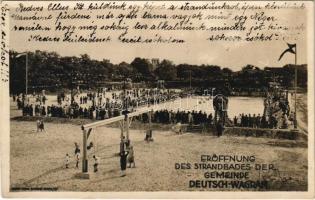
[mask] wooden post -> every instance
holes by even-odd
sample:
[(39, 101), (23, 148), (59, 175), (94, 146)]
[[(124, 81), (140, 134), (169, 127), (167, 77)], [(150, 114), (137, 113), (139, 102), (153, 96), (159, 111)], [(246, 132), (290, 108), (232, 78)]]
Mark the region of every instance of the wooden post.
[(120, 121), (121, 134), (120, 138), (121, 136), (120, 147), (119, 153), (120, 151), (120, 153), (124, 151), (125, 147), (124, 144), (123, 135), (124, 137), (125, 122), (124, 124), (125, 120), (124, 119)]
[(151, 120), (152, 116), (150, 115), (152, 115), (152, 111), (149, 111), (148, 113), (149, 127), (150, 132), (152, 129), (152, 124)]
[(83, 151), (82, 166), (82, 172), (84, 173), (88, 172), (88, 167), (87, 152), (87, 131), (85, 130), (83, 130)]
[(25, 77), (26, 75), (25, 84), (25, 91), (27, 97), (28, 91), (28, 52), (26, 52), (26, 68)]
[(121, 127), (120, 125), (121, 131), (121, 142), (123, 140), (124, 132), (124, 120), (121, 120), (121, 124), (120, 122)]
[(294, 80), (295, 84), (295, 91), (294, 100), (295, 98), (294, 105), (294, 129), (297, 129), (297, 45), (295, 48), (295, 82)]
[(125, 124), (126, 128), (126, 138), (128, 142), (129, 140), (129, 117), (130, 116), (126, 115), (126, 119), (124, 120), (126, 120)]

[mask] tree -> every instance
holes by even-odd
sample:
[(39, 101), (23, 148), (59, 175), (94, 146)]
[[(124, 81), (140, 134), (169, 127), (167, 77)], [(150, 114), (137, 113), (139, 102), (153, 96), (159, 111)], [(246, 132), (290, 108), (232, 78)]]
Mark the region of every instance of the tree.
[(151, 63), (146, 59), (141, 58), (137, 57), (131, 62), (131, 66), (138, 72), (141, 73), (144, 78), (144, 79), (148, 79), (152, 78), (153, 74), (152, 75), (153, 69), (153, 67)]
[(177, 69), (177, 77), (181, 79), (182, 80), (188, 80), (190, 76), (190, 73), (192, 73), (192, 69), (193, 69), (191, 65), (185, 64), (180, 64), (176, 67)]
[(167, 60), (163, 60), (158, 66), (158, 67), (155, 71), (155, 73), (158, 77), (159, 79), (168, 80), (175, 80), (177, 76), (177, 71), (175, 66), (171, 61)]
[[(265, 67), (263, 70), (253, 65), (246, 65), (239, 71), (234, 72), (228, 68), (224, 68), (221, 70), (220, 66), (212, 65), (198, 65), (180, 64), (176, 66), (169, 60), (164, 60), (159, 64), (154, 72), (152, 63), (147, 59), (139, 58), (135, 58), (131, 64), (124, 62), (117, 65), (112, 64), (109, 60), (96, 60), (92, 59), (86, 54), (79, 56), (67, 56), (63, 57), (54, 52), (38, 51), (33, 52), (28, 52), (28, 84), (29, 92), (45, 89), (51, 91), (60, 88), (70, 89), (78, 85), (87, 88), (99, 87), (101, 83), (106, 81), (119, 80), (124, 77), (130, 78), (134, 81), (151, 81), (155, 80), (155, 76), (168, 81), (180, 79), (176, 86), (187, 86), (191, 76), (192, 85), (206, 87), (218, 87), (224, 85), (229, 84), (236, 88), (243, 88), (245, 89), (255, 87), (259, 88), (267, 86), (269, 81), (276, 81), (281, 83), (285, 87), (294, 87), (295, 69), (298, 69), (298, 87), (307, 88), (307, 65), (286, 65), (283, 67)], [(26, 80), (26, 59), (25, 55), (18, 56), (19, 52), (10, 51), (10, 92), (15, 94), (25, 92)]]
[(120, 75), (122, 76), (131, 78), (134, 74), (132, 73), (134, 73), (134, 69), (133, 69), (132, 65), (129, 64), (125, 62), (121, 62), (118, 66), (116, 66), (118, 70)]
[(207, 77), (205, 78), (209, 80), (213, 80), (220, 79), (222, 76), (222, 72), (220, 67), (215, 65), (209, 65), (205, 67), (205, 70), (204, 75)]
[(233, 71), (231, 69), (227, 68), (223, 68), (222, 71), (223, 74), (227, 76), (231, 76), (233, 73)]
[(10, 51), (9, 53), (10, 57), (10, 64), (9, 77), (10, 89), (10, 93), (17, 94), (21, 93), (25, 91), (25, 58), (23, 57), (17, 58), (18, 53), (14, 51)]
[(248, 72), (259, 69), (259, 68), (254, 66), (254, 65), (247, 64), (247, 65), (242, 68), (242, 72)]

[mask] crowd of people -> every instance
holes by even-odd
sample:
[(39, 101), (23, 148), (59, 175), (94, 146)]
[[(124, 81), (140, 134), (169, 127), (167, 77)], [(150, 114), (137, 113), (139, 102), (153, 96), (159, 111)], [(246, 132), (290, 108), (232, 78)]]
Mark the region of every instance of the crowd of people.
[[(22, 109), (23, 116), (37, 116), (50, 117), (73, 118), (82, 118), (98, 120), (103, 120), (121, 115), (127, 107), (130, 112), (140, 106), (150, 105), (175, 99), (182, 94), (171, 90), (149, 89), (133, 89), (117, 92), (113, 92), (106, 94), (106, 92), (88, 92), (84, 94), (78, 93), (69, 98), (68, 96), (62, 93), (57, 96), (57, 104), (45, 105), (46, 97), (42, 95), (36, 95), (36, 105), (28, 104), (24, 95), (13, 97), (16, 102), (19, 109)], [(288, 128), (290, 122), (293, 123), (294, 113), (290, 111), (287, 99), (283, 93), (269, 93), (265, 99), (264, 104), (265, 109), (262, 115), (258, 114), (241, 114), (231, 119), (233, 125), (239, 127), (264, 128)], [(178, 110), (176, 111), (164, 109), (165, 110), (155, 111), (152, 116), (152, 123), (173, 124), (178, 123), (195, 125), (202, 124), (213, 124), (213, 116), (202, 111), (190, 111)], [(148, 122), (148, 116), (145, 114), (137, 118), (144, 122)]]
[[(261, 116), (259, 113), (258, 115), (252, 114), (254, 115), (248, 114), (240, 114), (239, 116), (235, 116), (233, 119), (233, 122), (234, 126), (239, 127), (259, 128), (283, 128), (283, 129), (288, 127), (289, 123), (289, 121), (286, 115), (285, 115), (280, 119), (283, 119), (279, 121), (278, 118), (272, 115), (270, 117), (263, 115)], [(292, 120), (291, 123), (293, 123)]]
[(13, 100), (17, 102), (17, 107), (22, 110), (23, 116), (61, 117), (62, 118), (87, 118), (91, 119), (102, 120), (121, 115), (126, 108), (131, 111), (137, 108), (137, 107), (155, 104), (175, 99), (179, 96), (179, 93), (172, 90), (146, 89), (135, 89), (118, 92), (113, 92), (109, 94), (105, 92), (99, 93), (93, 92), (89, 92), (85, 94), (80, 94), (78, 93), (69, 97), (62, 93), (57, 96), (57, 104), (45, 105), (46, 97), (38, 95), (34, 104), (29, 102), (29, 97), (22, 95), (17, 97), (14, 95)]
[(286, 129), (290, 126), (294, 124), (294, 112), (290, 112), (290, 108), (288, 98), (288, 92), (281, 90), (278, 88), (274, 88), (269, 92), (264, 100), (264, 111), (262, 115), (241, 114), (233, 118), (233, 122), (234, 126), (243, 127), (257, 128)]
[[(152, 122), (156, 123), (169, 124), (174, 124), (179, 123), (183, 124), (198, 125), (202, 124), (213, 125), (214, 123), (214, 119), (212, 113), (208, 114), (204, 112), (200, 111), (199, 112), (195, 111), (175, 111), (162, 110), (154, 112), (152, 118)], [(260, 128), (268, 128), (273, 129), (278, 128), (283, 129), (288, 128), (289, 124), (293, 124), (293, 113), (291, 112), (288, 119), (287, 115), (283, 115), (278, 117), (273, 115), (269, 117), (264, 115), (257, 114), (240, 114), (239, 116), (235, 116), (231, 121), (233, 126), (237, 127)], [(148, 122), (148, 117), (146, 113), (141, 116), (141, 121)]]
[[(195, 125), (202, 124), (207, 124), (205, 123), (212, 124), (213, 122), (213, 117), (211, 113), (209, 115), (205, 112), (199, 111), (199, 112), (192, 110), (193, 111), (178, 110), (176, 111), (164, 109), (165, 110), (155, 111), (152, 116), (152, 122), (156, 123), (169, 124), (173, 124), (178, 123)], [(148, 122), (148, 115), (146, 114), (141, 115), (143, 116), (138, 117), (141, 121), (146, 122)]]

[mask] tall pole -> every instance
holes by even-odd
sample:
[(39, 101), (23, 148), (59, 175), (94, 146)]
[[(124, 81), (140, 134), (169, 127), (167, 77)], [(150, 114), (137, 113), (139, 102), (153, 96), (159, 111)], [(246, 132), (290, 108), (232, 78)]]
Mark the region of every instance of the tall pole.
[(126, 77), (124, 77), (123, 86), (123, 110), (125, 117), (125, 124), (124, 124), (126, 132), (126, 139), (129, 140), (129, 118), (127, 114), (128, 114), (128, 105), (126, 93)]
[(120, 126), (121, 124), (120, 129), (121, 127), (121, 131), (120, 140), (121, 138), (120, 143), (120, 153), (124, 151), (124, 140), (123, 139), (124, 135), (125, 123), (125, 119), (121, 120)]
[(129, 139), (129, 125), (130, 123), (128, 115), (127, 116), (125, 120), (126, 120), (126, 138), (128, 142)]
[(127, 108), (126, 93), (126, 77), (124, 77), (123, 88), (123, 98), (122, 96), (123, 100), (122, 98), (123, 107), (123, 111), (125, 111), (125, 116), (127, 116), (127, 112), (126, 114)]
[(83, 129), (83, 151), (82, 166), (82, 172), (84, 173), (88, 172), (88, 167), (87, 152), (87, 131)]
[(295, 109), (294, 114), (294, 127), (296, 130), (297, 126), (297, 46), (296, 44), (295, 51), (295, 98), (294, 96), (295, 100), (295, 104), (294, 109)]
[(28, 54), (26, 51), (26, 66), (25, 75), (26, 77), (25, 82), (26, 80), (25, 87), (25, 92), (27, 97), (28, 91)]
[(190, 91), (191, 89), (191, 69), (190, 71)]
[(149, 130), (152, 131), (152, 111), (148, 112), (149, 128)]
[[(70, 83), (70, 102), (71, 104), (70, 103), (71, 107), (74, 103), (74, 96), (73, 92), (74, 88), (74, 78), (75, 74), (73, 70), (70, 75), (71, 75), (71, 78), (68, 80), (72, 81)], [(93, 102), (92, 100), (93, 106), (95, 106), (95, 99), (93, 95)]]
[(124, 132), (124, 120), (121, 120), (120, 126), (121, 130), (121, 136), (120, 134), (121, 142), (123, 140)]

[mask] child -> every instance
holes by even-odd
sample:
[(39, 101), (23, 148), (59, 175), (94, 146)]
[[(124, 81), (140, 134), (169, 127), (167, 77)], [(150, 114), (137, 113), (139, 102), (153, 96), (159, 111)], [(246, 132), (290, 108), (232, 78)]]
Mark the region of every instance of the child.
[(46, 130), (44, 128), (44, 123), (42, 119), (41, 118), (39, 128), (41, 132)]
[(127, 162), (126, 163), (127, 159), (128, 153), (129, 152), (123, 151), (121, 152), (120, 153), (120, 161), (121, 173), (121, 177), (126, 176), (126, 173), (125, 173)]
[(129, 149), (129, 154), (128, 158), (129, 168), (131, 168), (131, 164), (133, 164), (133, 169), (135, 167), (134, 154), (133, 146), (131, 145)]
[(125, 151), (125, 149), (128, 149), (130, 144), (130, 140), (129, 140), (125, 138), (127, 137), (123, 136), (120, 143), (120, 152)]
[(94, 146), (93, 142), (89, 142), (91, 143), (87, 146), (87, 150), (89, 150)]
[(40, 128), (40, 124), (41, 124), (40, 120), (38, 119), (36, 123), (37, 123), (37, 132), (39, 132)]
[(98, 171), (99, 159), (99, 158), (94, 155), (93, 154), (94, 164), (94, 172), (96, 173)]
[(80, 151), (81, 150), (77, 151), (76, 155), (75, 153), (76, 163), (76, 168), (79, 168), (80, 155)]
[(66, 154), (65, 160), (65, 164), (66, 168), (70, 168), (69, 167), (70, 158), (68, 154)]
[(179, 123), (175, 123), (177, 124), (173, 126), (172, 129), (176, 134), (182, 134), (182, 129), (181, 128), (182, 126), (180, 122), (177, 122)]
[(79, 152), (80, 154), (80, 149), (78, 144), (76, 142), (74, 143), (75, 145), (75, 149), (74, 154), (77, 154)]

